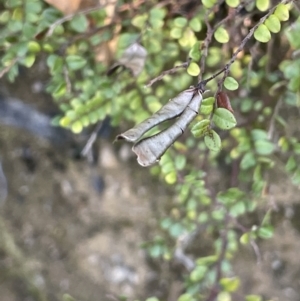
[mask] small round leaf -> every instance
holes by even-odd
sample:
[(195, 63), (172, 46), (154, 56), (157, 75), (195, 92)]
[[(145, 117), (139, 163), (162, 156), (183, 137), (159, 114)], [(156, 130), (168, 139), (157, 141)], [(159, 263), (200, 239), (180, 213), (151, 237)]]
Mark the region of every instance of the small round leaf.
[(277, 18), (281, 21), (287, 21), (289, 18), (289, 11), (287, 5), (280, 3), (277, 7), (274, 13), (274, 16), (275, 14)]
[(73, 123), (71, 127), (72, 132), (76, 134), (80, 133), (82, 131), (83, 127), (81, 121), (77, 121)]
[(81, 56), (77, 55), (70, 55), (66, 57), (66, 61), (69, 68), (69, 69), (73, 70), (77, 70), (80, 69), (85, 66), (87, 62), (86, 59)]
[(187, 70), (188, 74), (192, 76), (198, 76), (200, 72), (200, 69), (198, 64), (194, 62), (191, 62)]
[(205, 136), (204, 141), (207, 147), (212, 151), (219, 151), (221, 148), (221, 140), (219, 136), (214, 130), (210, 130)]
[(278, 18), (279, 17), (275, 17), (277, 16), (273, 14), (271, 15), (267, 18), (267, 19), (264, 24), (266, 25), (270, 32), (277, 33), (279, 32), (281, 28), (281, 24)]
[(236, 120), (233, 114), (228, 110), (224, 108), (217, 108), (214, 113), (213, 117), (213, 121), (217, 127), (218, 126), (220, 129), (227, 130), (228, 130), (236, 126)]
[(176, 19), (175, 17), (174, 24), (175, 26), (180, 27), (185, 27), (187, 23), (187, 19), (183, 17), (177, 17)]
[(214, 35), (215, 39), (220, 43), (227, 43), (229, 40), (229, 35), (227, 31), (227, 30), (222, 27), (220, 27), (215, 31)]
[(271, 38), (271, 34), (267, 26), (263, 24), (260, 24), (256, 30), (255, 29), (254, 35), (255, 39), (260, 42), (265, 43), (269, 42), (269, 41)]
[(261, 11), (265, 11), (269, 8), (270, 4), (270, 0), (256, 0), (256, 7), (259, 8), (257, 9)]
[(239, 85), (237, 81), (234, 78), (230, 77), (226, 77), (225, 81), (224, 82), (224, 86), (227, 90), (231, 90), (232, 91), (238, 89)]
[(189, 23), (189, 25), (194, 32), (200, 32), (202, 28), (202, 26), (201, 22), (198, 17), (196, 17), (192, 19)]
[(208, 8), (208, 9), (213, 7), (215, 5), (216, 1), (217, 0), (202, 0), (202, 4), (207, 8)]
[(254, 144), (256, 152), (261, 155), (270, 155), (274, 150), (274, 144), (269, 141), (265, 140), (257, 140), (259, 141), (255, 141)]
[(226, 4), (229, 6), (233, 8), (237, 7), (240, 3), (240, 0), (226, 0)]
[(236, 277), (231, 277), (233, 278), (222, 278), (220, 281), (220, 283), (223, 289), (228, 292), (234, 292), (239, 288), (240, 284), (240, 279)]
[(210, 124), (210, 120), (206, 119), (204, 119), (194, 125), (191, 130), (192, 134), (197, 138), (203, 136), (208, 131)]
[(249, 232), (247, 232), (243, 234), (240, 238), (240, 243), (244, 245), (248, 244), (250, 242), (251, 238), (251, 233)]

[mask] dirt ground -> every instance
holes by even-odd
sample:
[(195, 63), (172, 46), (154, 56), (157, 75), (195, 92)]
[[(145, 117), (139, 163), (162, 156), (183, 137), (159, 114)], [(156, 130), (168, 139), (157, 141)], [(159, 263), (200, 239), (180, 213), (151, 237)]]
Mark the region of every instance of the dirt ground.
[[(166, 301), (176, 301), (171, 291), (178, 284), (172, 278), (169, 266), (155, 268), (139, 244), (154, 237), (158, 230), (158, 216), (163, 212), (165, 204), (172, 198), (172, 193), (153, 179), (147, 169), (142, 169), (132, 160), (125, 159), (130, 152), (126, 146), (120, 150), (111, 143), (111, 138), (99, 140), (99, 163), (94, 167), (85, 160), (76, 160), (68, 150), (54, 146), (46, 140), (19, 129), (0, 125), (0, 150), (2, 166), (8, 182), (8, 197), (0, 208), (0, 291), (1, 301), (52, 301), (63, 300), (63, 294), (69, 294), (79, 301), (115, 300), (120, 295), (126, 295), (129, 301), (154, 295), (169, 296)], [(266, 299), (294, 301), (300, 301), (300, 264), (299, 189), (291, 185), (279, 168), (276, 183), (271, 188), (273, 197), (271, 201), (277, 209), (276, 218), (276, 230), (274, 238), (259, 242), (261, 260), (259, 264), (251, 247), (242, 247), (235, 262), (235, 270), (242, 280), (241, 292), (264, 295)], [(42, 105), (44, 98), (39, 94), (34, 94), (28, 82), (18, 83), (8, 88), (12, 96), (20, 98), (35, 105), (38, 110), (49, 110)], [(238, 293), (234, 300), (244, 300)]]

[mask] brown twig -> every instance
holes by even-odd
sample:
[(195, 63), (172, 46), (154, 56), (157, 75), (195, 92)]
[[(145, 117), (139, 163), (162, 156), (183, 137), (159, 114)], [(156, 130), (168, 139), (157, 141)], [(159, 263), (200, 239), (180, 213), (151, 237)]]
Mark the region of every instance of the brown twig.
[(190, 61), (189, 59), (188, 61), (183, 63), (180, 65), (174, 67), (174, 68), (164, 71), (158, 76), (150, 81), (145, 87), (147, 88), (150, 87), (156, 82), (163, 79), (163, 77), (167, 75), (172, 74), (178, 71), (180, 69), (189, 67)]
[(234, 18), (243, 8), (249, 4), (252, 0), (248, 0), (241, 4), (235, 9), (230, 12), (227, 17), (226, 17), (220, 21), (212, 27), (208, 21), (208, 16), (210, 12), (210, 11), (206, 14), (206, 18), (205, 21), (207, 28), (207, 34), (205, 40), (203, 41), (202, 48), (202, 53), (200, 61), (200, 73), (198, 77), (199, 82), (202, 78), (205, 70), (205, 61), (207, 57), (208, 53), (208, 48), (211, 41), (214, 33), (217, 29), (228, 21)]
[(57, 26), (69, 21), (77, 15), (85, 15), (97, 10), (104, 7), (102, 6), (104, 5), (97, 5), (97, 6), (89, 8), (64, 16), (64, 17), (57, 20), (53, 23), (50, 26), (46, 34), (46, 37), (50, 37)]
[(86, 157), (91, 149), (93, 145), (96, 140), (98, 133), (101, 129), (103, 125), (103, 121), (100, 121), (95, 128), (92, 133), (86, 144), (81, 152), (81, 156)]
[(260, 25), (264, 23), (267, 18), (272, 14), (273, 14), (279, 4), (286, 4), (294, 1), (292, 0), (283, 0), (278, 4), (270, 9), (268, 13), (260, 19), (258, 23), (253, 27), (251, 29), (244, 39), (243, 39), (241, 43), (237, 49), (233, 54), (231, 58), (227, 64), (219, 71), (210, 77), (198, 83), (198, 87), (203, 87), (206, 83), (212, 80), (222, 73), (224, 72), (228, 72), (231, 66), (235, 61), (238, 55), (244, 48), (246, 44), (250, 39), (253, 35), (255, 31)]
[(226, 214), (224, 224), (225, 229), (222, 231), (221, 236), (221, 249), (219, 257), (217, 262), (216, 263), (216, 278), (213, 286), (210, 291), (210, 293), (208, 297), (205, 301), (215, 301), (218, 294), (220, 290), (220, 286), (219, 282), (222, 277), (222, 264), (225, 258), (227, 248), (228, 244), (228, 236), (227, 238), (228, 232), (228, 228), (229, 218), (228, 214)]
[(9, 65), (0, 71), (0, 78), (2, 78), (8, 71), (9, 73), (9, 71), (20, 58), (18, 57), (17, 57), (13, 59)]

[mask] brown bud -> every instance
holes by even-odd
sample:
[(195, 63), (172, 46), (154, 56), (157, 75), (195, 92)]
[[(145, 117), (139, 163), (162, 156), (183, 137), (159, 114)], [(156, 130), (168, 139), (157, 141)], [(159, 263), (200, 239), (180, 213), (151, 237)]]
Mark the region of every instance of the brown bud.
[(233, 113), (235, 113), (234, 112), (231, 106), (230, 100), (226, 93), (222, 91), (220, 92), (218, 92), (216, 97), (217, 101), (217, 107), (220, 108), (224, 108), (228, 110)]

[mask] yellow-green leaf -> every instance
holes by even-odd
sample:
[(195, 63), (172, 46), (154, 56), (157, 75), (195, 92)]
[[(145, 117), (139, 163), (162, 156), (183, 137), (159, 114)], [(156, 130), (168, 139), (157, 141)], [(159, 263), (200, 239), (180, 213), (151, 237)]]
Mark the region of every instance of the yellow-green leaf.
[(281, 3), (281, 4), (278, 5), (274, 13), (274, 16), (275, 14), (277, 18), (281, 21), (287, 21), (289, 18), (289, 11), (287, 5)]
[(213, 130), (209, 130), (207, 134), (205, 136), (204, 141), (207, 147), (212, 151), (219, 151), (221, 148), (221, 140), (218, 134)]
[(218, 126), (220, 129), (227, 130), (228, 130), (236, 126), (236, 120), (233, 114), (228, 110), (224, 108), (218, 108), (214, 111), (213, 120), (213, 121), (217, 127)]
[(207, 8), (212, 8), (215, 4), (217, 0), (202, 0), (202, 4)]
[(169, 173), (165, 176), (165, 181), (169, 184), (171, 185), (172, 184), (176, 183), (177, 177), (177, 175), (175, 171), (173, 171)]
[(210, 120), (206, 119), (204, 119), (194, 125), (191, 130), (192, 134), (197, 138), (203, 136), (208, 131), (210, 124)]
[(220, 43), (227, 43), (229, 40), (229, 35), (227, 31), (227, 30), (222, 27), (220, 27), (215, 31), (214, 35), (215, 39)]
[(224, 87), (228, 90), (232, 91), (238, 89), (239, 85), (237, 81), (232, 77), (226, 77), (226, 78), (224, 82)]
[(240, 238), (240, 243), (244, 245), (248, 244), (250, 242), (251, 234), (248, 232), (244, 233)]
[(27, 45), (29, 51), (33, 53), (36, 53), (40, 51), (41, 50), (41, 46), (35, 41), (29, 41)]
[(77, 120), (79, 121), (74, 122), (71, 127), (72, 132), (76, 134), (80, 133), (82, 131), (83, 127), (81, 121)]
[(273, 14), (271, 15), (267, 18), (267, 19), (264, 24), (266, 25), (270, 32), (277, 33), (279, 32), (281, 28), (281, 24), (278, 18), (279, 17), (275, 17), (277, 16)]
[(231, 277), (233, 278), (222, 278), (220, 281), (220, 283), (224, 290), (228, 292), (234, 292), (239, 288), (240, 284), (240, 279), (236, 277)]
[(270, 0), (256, 0), (256, 7), (259, 8), (257, 9), (261, 11), (265, 11), (269, 8), (270, 4)]
[(271, 34), (269, 30), (266, 25), (262, 24), (255, 30), (254, 35), (255, 39), (260, 42), (265, 43), (267, 43), (271, 38)]
[(21, 62), (22, 64), (28, 68), (32, 67), (33, 63), (34, 65), (35, 59), (35, 55), (33, 54), (29, 54), (31, 55), (27, 55)]
[(189, 25), (194, 32), (198, 32), (201, 31), (202, 27), (201, 21), (200, 21), (198, 17), (194, 17), (189, 23)]
[(198, 76), (200, 72), (200, 68), (198, 64), (194, 62), (191, 62), (187, 70), (188, 74), (190, 74), (192, 76)]
[(237, 7), (240, 3), (240, 0), (226, 0), (226, 4), (229, 6), (233, 8)]

